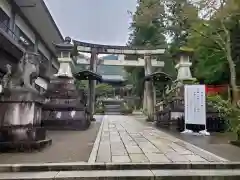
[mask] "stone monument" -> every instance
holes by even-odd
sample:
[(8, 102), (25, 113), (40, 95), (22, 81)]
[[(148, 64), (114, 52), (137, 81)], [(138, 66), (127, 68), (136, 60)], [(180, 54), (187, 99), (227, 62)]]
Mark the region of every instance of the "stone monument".
[(46, 133), (45, 129), (41, 127), (41, 120), (42, 104), (43, 100), (39, 92), (35, 88), (35, 81), (39, 74), (39, 58), (38, 54), (28, 52), (23, 55), (18, 64), (16, 71), (13, 72), (11, 65), (6, 65), (7, 72), (4, 76), (2, 82), (2, 86), (3, 90), (1, 94), (0, 105), (0, 110), (1, 114), (0, 119), (0, 149), (5, 150), (11, 148), (22, 150), (28, 148), (39, 148), (44, 146), (42, 145), (50, 144), (52, 140), (46, 139)]
[(55, 44), (56, 49), (58, 54), (58, 60), (60, 64), (60, 67), (57, 73), (51, 78), (50, 83), (47, 90), (45, 94), (46, 100), (43, 107), (42, 125), (48, 129), (55, 130), (83, 130), (87, 129), (90, 125), (90, 120), (89, 115), (87, 112), (86, 102), (86, 98), (83, 91), (77, 90), (75, 84), (75, 80), (73, 76), (71, 68), (72, 62), (71, 53), (74, 47), (71, 43), (71, 39), (68, 37), (66, 37), (64, 43), (59, 44)]

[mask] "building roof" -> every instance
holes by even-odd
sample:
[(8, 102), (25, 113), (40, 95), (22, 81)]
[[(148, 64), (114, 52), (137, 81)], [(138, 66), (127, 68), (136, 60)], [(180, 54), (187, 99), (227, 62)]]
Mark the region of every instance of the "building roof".
[(58, 43), (62, 42), (64, 39), (60, 31), (50, 13), (46, 5), (43, 0), (14, 0), (15, 4), (18, 5), (21, 11), (33, 27), (39, 34), (43, 40), (44, 42), (52, 52), (56, 52), (54, 47), (53, 42)]
[(108, 56), (104, 56), (100, 59), (107, 60), (118, 60), (118, 55), (106, 55)]
[[(111, 75), (115, 81), (116, 79), (116, 78), (120, 80), (121, 80), (125, 79), (126, 75), (126, 73), (124, 69), (124, 66), (118, 66), (106, 65), (102, 65), (100, 64), (97, 69), (98, 73), (102, 75), (104, 75), (108, 78), (111, 78)], [(117, 60), (116, 61), (120, 60), (118, 59), (118, 55), (106, 55), (108, 56), (104, 56), (100, 59), (106, 60), (113, 61)]]
[(124, 81), (126, 80), (122, 77), (124, 76), (118, 75), (102, 75), (103, 82), (104, 81), (112, 81), (110, 80), (115, 81)]
[(102, 81), (102, 76), (97, 73), (95, 73), (89, 70), (81, 70), (83, 71), (79, 71), (79, 72), (74, 74), (74, 77), (79, 80), (95, 80)]
[(171, 81), (171, 82), (173, 81), (170, 75), (167, 74), (163, 72), (154, 72), (144, 77), (144, 81), (152, 81), (150, 80), (162, 82), (167, 82)]

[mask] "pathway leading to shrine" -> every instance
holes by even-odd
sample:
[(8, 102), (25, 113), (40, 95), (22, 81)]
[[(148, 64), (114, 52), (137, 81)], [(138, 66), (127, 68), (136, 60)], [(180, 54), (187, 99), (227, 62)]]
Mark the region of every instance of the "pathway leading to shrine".
[(106, 115), (104, 119), (100, 129), (91, 154), (89, 160), (90, 163), (99, 162), (127, 163), (144, 163), (148, 162), (153, 163), (176, 163), (185, 162), (183, 163), (216, 162), (227, 161), (227, 160), (213, 154), (193, 145), (172, 136), (153, 127), (148, 126), (136, 120), (133, 116), (111, 115)]

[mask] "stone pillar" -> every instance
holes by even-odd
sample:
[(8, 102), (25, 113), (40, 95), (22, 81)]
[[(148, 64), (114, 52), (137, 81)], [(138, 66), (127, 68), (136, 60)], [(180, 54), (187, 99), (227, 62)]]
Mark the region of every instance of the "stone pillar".
[(127, 90), (127, 97), (131, 96), (130, 95), (130, 92), (128, 88)]
[[(143, 86), (144, 90), (143, 101), (143, 109), (144, 111), (147, 110), (147, 100), (146, 89), (145, 82), (144, 84), (144, 88)], [(146, 75), (146, 70), (145, 73)]]
[(47, 68), (47, 73), (46, 73), (49, 78), (51, 78), (52, 74), (53, 74), (52, 67), (53, 58), (52, 55), (48, 61)]
[(115, 98), (116, 94), (116, 88), (113, 88), (113, 98)]
[(37, 37), (35, 37), (34, 50), (35, 53), (39, 53), (38, 52), (39, 38)]
[[(145, 87), (144, 91), (146, 91), (145, 94), (146, 107), (147, 111), (148, 121), (153, 121), (154, 119), (154, 104), (153, 100), (154, 102), (153, 93), (153, 82), (151, 81), (145, 81)], [(144, 56), (145, 64), (145, 76), (146, 76), (152, 73), (152, 66), (151, 59), (150, 55), (146, 55)]]
[[(88, 101), (89, 109), (91, 116), (92, 120), (93, 119), (93, 115), (95, 111), (95, 94), (96, 80), (89, 80), (89, 90)], [(91, 71), (95, 73), (96, 73), (97, 65), (97, 60), (98, 56), (97, 51), (96, 49), (92, 49), (90, 61), (90, 71)]]
[(124, 95), (124, 91), (123, 87), (120, 87), (120, 98), (123, 99)]
[[(154, 108), (156, 104), (156, 88), (154, 84), (153, 85), (153, 100)], [(155, 112), (155, 108), (154, 109), (154, 114)]]
[(12, 8), (11, 11), (9, 24), (9, 28), (8, 32), (14, 39), (17, 37), (14, 37), (14, 33), (15, 23), (15, 16), (16, 14), (14, 8)]

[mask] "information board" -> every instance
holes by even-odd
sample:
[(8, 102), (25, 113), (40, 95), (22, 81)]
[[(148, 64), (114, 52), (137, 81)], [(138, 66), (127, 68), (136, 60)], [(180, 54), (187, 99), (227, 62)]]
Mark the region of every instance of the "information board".
[(185, 113), (185, 124), (190, 124), (205, 125), (206, 127), (206, 100), (205, 85), (185, 85), (184, 88), (184, 95)]

